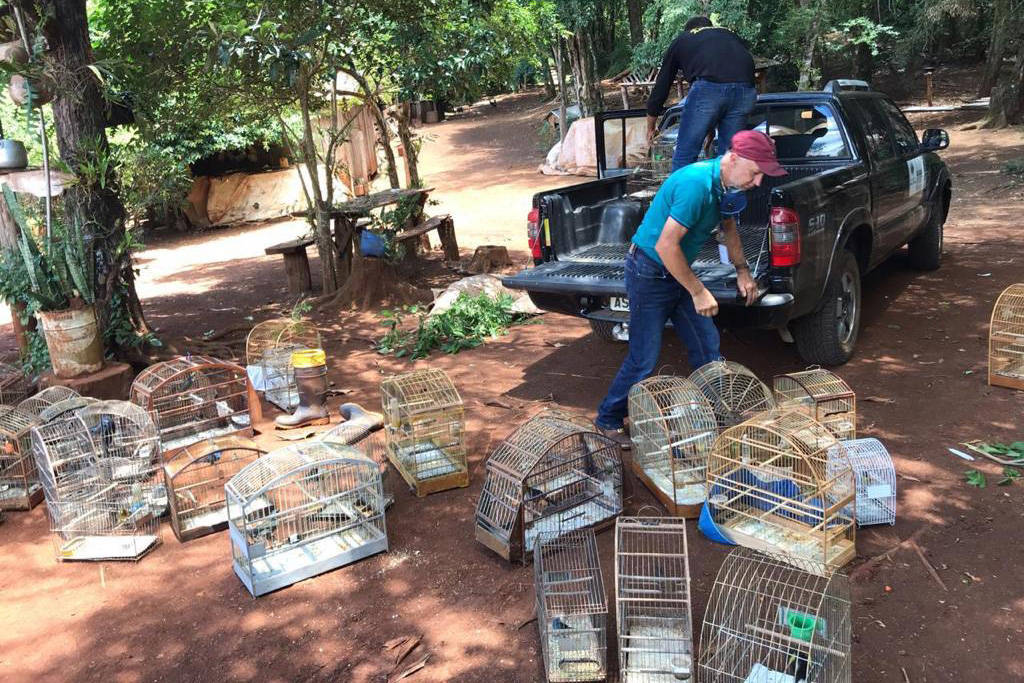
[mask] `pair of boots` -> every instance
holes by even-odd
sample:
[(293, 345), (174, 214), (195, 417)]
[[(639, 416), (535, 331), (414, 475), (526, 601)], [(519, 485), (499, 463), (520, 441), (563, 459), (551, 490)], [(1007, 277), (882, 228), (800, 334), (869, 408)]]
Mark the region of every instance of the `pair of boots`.
[(300, 403), (293, 414), (278, 416), (275, 420), (275, 427), (281, 429), (290, 429), (313, 425), (327, 425), (330, 420), (326, 402), (327, 388), (327, 370), (325, 353), (320, 349), (293, 351), (291, 362), (293, 367), (294, 378)]

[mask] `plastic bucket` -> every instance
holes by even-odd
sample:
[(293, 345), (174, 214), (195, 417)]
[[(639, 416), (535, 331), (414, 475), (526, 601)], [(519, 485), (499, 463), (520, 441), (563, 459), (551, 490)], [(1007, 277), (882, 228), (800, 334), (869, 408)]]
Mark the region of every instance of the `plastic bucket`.
[(36, 314), (41, 326), (47, 345), (54, 373), (60, 378), (71, 378), (98, 371), (103, 367), (103, 348), (93, 308), (45, 312), (40, 311)]
[(796, 639), (809, 642), (812, 638), (813, 633), (816, 625), (816, 618), (810, 615), (795, 611), (790, 611), (787, 615), (786, 620), (789, 626), (791, 636)]
[(378, 234), (367, 230), (362, 233), (360, 240), (360, 252), (363, 257), (379, 257), (383, 256), (385, 249), (385, 244), (383, 238)]

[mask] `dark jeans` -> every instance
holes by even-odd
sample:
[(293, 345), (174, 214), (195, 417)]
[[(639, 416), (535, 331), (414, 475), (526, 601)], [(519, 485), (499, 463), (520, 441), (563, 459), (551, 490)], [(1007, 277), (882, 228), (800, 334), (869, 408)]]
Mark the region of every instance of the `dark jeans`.
[(733, 135), (745, 127), (748, 116), (756, 103), (757, 93), (754, 86), (743, 83), (717, 83), (699, 79), (690, 88), (680, 120), (676, 145), (672, 166), (673, 171), (696, 161), (708, 132), (713, 128), (717, 128), (717, 156), (722, 156), (728, 149)]
[(629, 303), (629, 351), (598, 411), (595, 423), (604, 429), (621, 428), (627, 412), (629, 391), (633, 384), (650, 376), (654, 370), (660, 354), (663, 331), (668, 320), (672, 320), (675, 331), (687, 349), (690, 366), (693, 370), (720, 357), (719, 334), (713, 319), (697, 313), (692, 298), (685, 288), (663, 267), (636, 248), (627, 256), (625, 266), (625, 280)]

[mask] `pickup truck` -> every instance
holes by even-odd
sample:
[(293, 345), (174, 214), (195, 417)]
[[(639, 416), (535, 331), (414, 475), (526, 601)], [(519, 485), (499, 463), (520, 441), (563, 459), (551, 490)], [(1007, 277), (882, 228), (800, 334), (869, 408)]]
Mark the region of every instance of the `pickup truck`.
[[(746, 127), (763, 131), (775, 140), (778, 158), (789, 175), (778, 178), (765, 177), (760, 187), (747, 191), (747, 206), (737, 218), (743, 249), (759, 287), (758, 301), (749, 307), (737, 294), (735, 269), (720, 257), (718, 245), (711, 239), (691, 267), (719, 303), (718, 325), (727, 328), (775, 328), (807, 363), (826, 365), (844, 364), (853, 353), (860, 322), (862, 276), (907, 244), (911, 267), (934, 270), (940, 266), (944, 224), (952, 198), (950, 173), (936, 152), (949, 146), (948, 133), (938, 129), (925, 130), (921, 141), (898, 107), (886, 95), (871, 91), (862, 82), (830, 82), (823, 91), (761, 94)], [(505, 286), (526, 291), (539, 309), (588, 318), (595, 333), (608, 340), (628, 340), (628, 313), (624, 277), (625, 253), (656, 189), (642, 169), (642, 154), (630, 153), (625, 142), (635, 138), (645, 110), (628, 110), (599, 114), (595, 119), (599, 179), (535, 195), (528, 219), (528, 239), (535, 266), (503, 279)], [(663, 135), (670, 135), (678, 120), (679, 107), (667, 110), (659, 124)]]

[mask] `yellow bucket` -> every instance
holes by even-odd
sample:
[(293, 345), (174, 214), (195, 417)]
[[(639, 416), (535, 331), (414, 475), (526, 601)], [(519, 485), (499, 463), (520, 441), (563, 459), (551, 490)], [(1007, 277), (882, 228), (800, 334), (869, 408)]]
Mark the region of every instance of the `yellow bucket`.
[(325, 365), (326, 361), (326, 356), (323, 349), (303, 349), (292, 352), (291, 361), (293, 368), (312, 368)]

